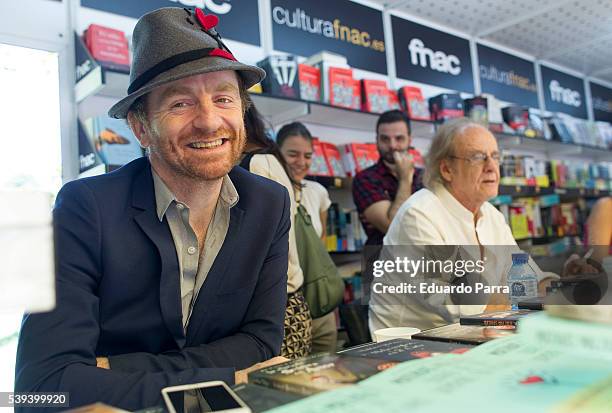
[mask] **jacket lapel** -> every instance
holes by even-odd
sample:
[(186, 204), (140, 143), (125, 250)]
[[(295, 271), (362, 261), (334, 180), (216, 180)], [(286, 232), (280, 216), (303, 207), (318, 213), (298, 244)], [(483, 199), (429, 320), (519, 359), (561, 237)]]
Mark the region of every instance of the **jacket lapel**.
[(180, 348), (185, 345), (185, 336), (182, 324), (182, 311), (179, 278), (180, 271), (174, 243), (166, 218), (161, 223), (157, 217), (154, 187), (150, 164), (149, 163), (134, 180), (132, 204), (138, 211), (134, 218), (137, 223), (143, 231), (150, 239), (156, 247), (159, 253), (161, 263), (160, 280), (160, 305), (162, 316), (166, 325)]

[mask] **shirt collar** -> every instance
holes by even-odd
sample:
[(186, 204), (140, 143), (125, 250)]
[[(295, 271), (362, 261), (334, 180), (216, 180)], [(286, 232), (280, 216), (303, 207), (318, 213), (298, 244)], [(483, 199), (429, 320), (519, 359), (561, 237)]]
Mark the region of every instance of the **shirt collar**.
[(153, 176), (156, 205), (157, 215), (159, 220), (162, 221), (165, 214), (168, 208), (173, 201), (177, 201), (175, 196), (166, 185), (156, 172), (152, 168), (152, 174)]
[[(159, 220), (163, 222), (163, 218), (172, 202), (178, 202), (175, 196), (155, 171), (152, 168), (152, 174), (153, 176), (157, 215)], [(239, 195), (230, 177), (226, 174), (223, 178), (220, 194), (220, 199), (230, 208), (236, 205), (239, 200)]]
[[(461, 220), (469, 222), (473, 224), (474, 220), (474, 214), (462, 205), (448, 190), (444, 185), (440, 184), (436, 184), (433, 189), (433, 191), (451, 213)], [(483, 213), (483, 208), (481, 205), (479, 212), (479, 220)]]

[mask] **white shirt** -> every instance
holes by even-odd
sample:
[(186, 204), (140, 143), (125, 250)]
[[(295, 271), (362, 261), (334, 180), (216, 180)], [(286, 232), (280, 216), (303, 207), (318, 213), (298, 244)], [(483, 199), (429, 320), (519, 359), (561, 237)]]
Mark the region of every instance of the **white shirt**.
[(300, 204), (303, 205), (310, 216), (313, 227), (318, 236), (321, 237), (322, 233), (322, 224), (320, 214), (323, 212), (327, 211), (331, 204), (328, 192), (325, 187), (315, 181), (303, 180), (302, 185)]
[[(471, 259), (480, 259), (479, 239), (482, 246), (503, 246), (501, 247), (485, 247), (485, 271), (489, 285), (504, 285), (506, 275), (512, 264), (511, 253), (520, 251), (504, 216), (494, 206), (487, 202), (481, 206), (476, 226), (474, 226), (474, 214), (467, 209), (441, 184), (431, 190), (424, 188), (412, 195), (399, 209), (390, 226), (384, 239), (384, 246), (403, 245), (433, 245), (476, 246), (472, 248), (461, 249), (461, 253), (469, 255)], [(370, 303), (369, 320), (371, 332), (381, 328), (405, 326), (426, 329), (457, 322), (461, 314), (476, 314), (484, 312), (486, 305), (457, 305), (449, 304), (447, 295), (443, 301), (433, 303), (415, 294), (377, 294), (372, 289)], [(388, 282), (406, 281), (407, 274), (385, 274)], [(545, 277), (531, 259), (529, 264), (540, 280)], [(372, 287), (378, 281), (385, 280), (375, 278)]]

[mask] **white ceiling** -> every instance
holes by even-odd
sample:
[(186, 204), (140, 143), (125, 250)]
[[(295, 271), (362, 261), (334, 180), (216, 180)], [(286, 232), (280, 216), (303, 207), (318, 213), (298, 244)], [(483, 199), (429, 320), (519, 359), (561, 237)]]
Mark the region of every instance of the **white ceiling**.
[(574, 70), (586, 75), (612, 83), (612, 0), (443, 0), (369, 0), (383, 6), (389, 10), (399, 12), (482, 39), (496, 43), (533, 56), (537, 59), (554, 63)]

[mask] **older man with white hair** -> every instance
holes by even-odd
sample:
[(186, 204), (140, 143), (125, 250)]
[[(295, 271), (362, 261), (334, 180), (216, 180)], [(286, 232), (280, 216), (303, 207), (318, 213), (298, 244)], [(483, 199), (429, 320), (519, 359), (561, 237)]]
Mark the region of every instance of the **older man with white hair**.
[[(518, 252), (518, 247), (502, 214), (487, 201), (498, 194), (500, 153), (495, 137), (483, 126), (467, 119), (461, 118), (440, 126), (426, 158), (426, 169), (424, 179), (425, 188), (417, 192), (402, 205), (391, 224), (384, 240), (384, 244), (390, 252), (393, 246), (451, 246), (471, 250), (472, 258), (485, 260), (487, 273), (494, 273), (497, 279), (488, 279), (490, 285), (505, 285), (505, 275), (511, 264), (511, 252)], [(409, 326), (425, 329), (456, 322), (461, 314), (471, 314), (483, 312), (487, 307), (487, 303), (480, 301), (478, 305), (455, 305), (447, 294), (442, 300), (435, 301), (431, 296), (415, 294), (381, 294), (380, 289), (372, 291), (370, 303), (370, 331), (386, 327)], [(493, 295), (488, 297), (489, 310), (495, 302), (497, 309), (507, 306), (507, 296)], [(387, 282), (410, 281), (405, 274), (387, 274)], [(532, 261), (532, 267), (541, 281), (545, 277)], [(484, 246), (505, 246), (509, 247), (488, 248)], [(452, 277), (446, 280), (450, 285), (454, 281)], [(471, 254), (463, 252), (463, 258)], [(418, 250), (426, 253), (427, 248)]]

